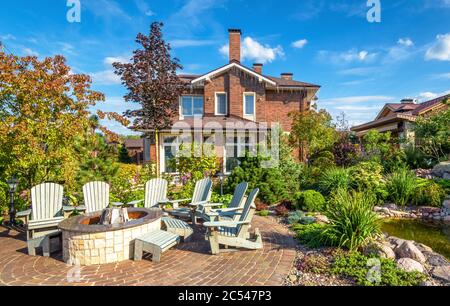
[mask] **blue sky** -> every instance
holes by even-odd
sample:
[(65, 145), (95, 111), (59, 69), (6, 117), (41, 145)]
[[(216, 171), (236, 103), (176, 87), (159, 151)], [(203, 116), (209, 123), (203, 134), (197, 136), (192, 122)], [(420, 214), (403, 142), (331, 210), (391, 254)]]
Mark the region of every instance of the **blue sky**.
[[(368, 23), (366, 16), (368, 8), (365, 0), (259, 0), (81, 0), (81, 23), (69, 23), (66, 18), (67, 11), (66, 0), (16, 0), (3, 2), (0, 14), (0, 38), (10, 51), (20, 55), (34, 54), (41, 57), (61, 54), (66, 57), (74, 72), (91, 74), (94, 80), (94, 88), (106, 93), (107, 101), (97, 106), (102, 110), (120, 112), (137, 106), (123, 102), (124, 89), (112, 71), (111, 62), (128, 59), (135, 46), (134, 39), (138, 32), (146, 33), (152, 21), (163, 21), (165, 39), (173, 45), (173, 54), (180, 59), (184, 67), (183, 73), (204, 73), (226, 63), (227, 58), (223, 51), (228, 41), (227, 28), (239, 28), (243, 30), (244, 65), (251, 66), (253, 62), (264, 62), (264, 73), (276, 76), (283, 72), (293, 72), (295, 79), (321, 85), (318, 104), (320, 108), (325, 108), (335, 116), (344, 111), (351, 125), (372, 120), (385, 102), (396, 102), (405, 97), (415, 97), (424, 101), (450, 91), (450, 0), (381, 0), (381, 23)], [(129, 134), (128, 130), (113, 122), (104, 123), (118, 133)]]

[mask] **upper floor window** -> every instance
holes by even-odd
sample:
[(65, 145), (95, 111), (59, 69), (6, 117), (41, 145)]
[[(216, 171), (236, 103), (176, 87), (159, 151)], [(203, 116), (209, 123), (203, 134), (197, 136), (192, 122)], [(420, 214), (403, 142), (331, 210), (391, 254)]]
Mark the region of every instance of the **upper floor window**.
[(218, 115), (227, 115), (227, 94), (225, 93), (216, 93), (215, 104), (215, 114)]
[(182, 96), (181, 99), (181, 115), (185, 117), (194, 116), (203, 116), (204, 103), (203, 96), (192, 96), (186, 95), (188, 96)]
[(256, 98), (255, 93), (244, 93), (244, 116), (254, 116), (255, 114), (255, 102)]

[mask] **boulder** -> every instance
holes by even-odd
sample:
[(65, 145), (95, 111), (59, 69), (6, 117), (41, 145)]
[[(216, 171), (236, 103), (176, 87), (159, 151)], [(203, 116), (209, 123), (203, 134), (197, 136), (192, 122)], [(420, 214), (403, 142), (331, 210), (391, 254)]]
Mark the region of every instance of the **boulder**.
[(424, 272), (424, 268), (421, 263), (418, 262), (410, 258), (399, 258), (401, 259), (397, 260), (397, 266), (398, 268), (407, 272), (418, 272), (422, 273)]
[(436, 267), (434, 268), (432, 273), (433, 277), (434, 277), (443, 281), (450, 283), (450, 265), (446, 265), (448, 266), (442, 266)]
[(394, 245), (394, 249), (402, 245), (406, 240), (400, 238), (394, 237), (389, 237), (388, 241), (393, 245)]
[(428, 246), (424, 244), (420, 243), (416, 243), (416, 247), (422, 252), (428, 252), (432, 253), (433, 252), (432, 248), (431, 248)]
[(363, 253), (366, 255), (375, 255), (384, 258), (391, 259), (395, 259), (396, 257), (394, 251), (386, 244), (381, 243), (377, 242), (371, 242), (363, 249)]
[(433, 253), (425, 252), (424, 253), (424, 254), (427, 258), (427, 263), (432, 266), (434, 267), (441, 266), (446, 266), (450, 265), (450, 264), (447, 259), (443, 256), (439, 254), (432, 252)]
[(327, 216), (323, 215), (316, 215), (315, 218), (316, 218), (316, 222), (322, 224), (329, 224), (330, 222)]
[(447, 162), (442, 162), (438, 164), (434, 167), (432, 171), (432, 175), (442, 178), (449, 177), (450, 179), (450, 161), (445, 161)]
[(405, 242), (396, 248), (395, 251), (398, 257), (403, 258), (408, 258), (412, 259), (421, 263), (425, 263), (426, 259), (422, 252), (416, 247), (412, 241), (405, 241)]

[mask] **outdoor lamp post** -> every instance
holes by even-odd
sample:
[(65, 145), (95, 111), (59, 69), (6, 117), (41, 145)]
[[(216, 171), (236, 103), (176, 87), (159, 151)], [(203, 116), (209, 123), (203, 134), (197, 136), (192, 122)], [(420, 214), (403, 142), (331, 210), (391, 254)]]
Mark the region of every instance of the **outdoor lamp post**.
[(221, 191), (221, 196), (223, 196), (223, 185), (225, 176), (224, 173), (220, 172), (217, 175), (220, 181)]
[(18, 181), (14, 176), (8, 180), (7, 183), (9, 187), (10, 195), (10, 208), (9, 212), (10, 218), (10, 225), (15, 225), (15, 219), (16, 211), (14, 205), (14, 195), (16, 191), (18, 185)]

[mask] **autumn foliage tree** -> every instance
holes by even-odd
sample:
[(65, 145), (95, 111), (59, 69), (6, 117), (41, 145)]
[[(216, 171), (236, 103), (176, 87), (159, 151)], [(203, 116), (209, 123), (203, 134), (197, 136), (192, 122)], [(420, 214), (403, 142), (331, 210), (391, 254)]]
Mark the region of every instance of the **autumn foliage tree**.
[[(90, 108), (105, 99), (103, 94), (92, 89), (90, 76), (80, 74), (73, 74), (62, 56), (50, 57), (40, 60), (36, 57), (20, 57), (0, 52), (0, 180), (4, 180), (13, 175), (19, 176), (22, 191), (45, 181), (64, 182), (66, 188), (74, 185), (83, 157), (79, 154), (92, 154), (92, 152), (79, 152), (76, 147), (80, 140), (92, 139), (98, 136), (92, 132), (92, 125)], [(106, 113), (102, 116), (117, 116)]]
[(130, 63), (114, 63), (115, 73), (121, 77), (123, 85), (127, 88), (128, 92), (124, 97), (127, 102), (140, 103), (141, 109), (137, 111), (127, 111), (126, 116), (130, 118), (134, 118), (134, 128), (139, 129), (152, 130), (157, 147), (158, 145), (158, 131), (170, 127), (173, 119), (176, 115), (178, 111), (178, 98), (182, 91), (183, 85), (177, 74), (177, 70), (182, 68), (177, 58), (172, 58), (170, 53), (171, 47), (163, 39), (162, 29), (163, 23), (155, 22), (151, 24), (149, 36), (141, 33), (137, 35), (136, 41), (141, 47), (133, 52), (133, 56)]

